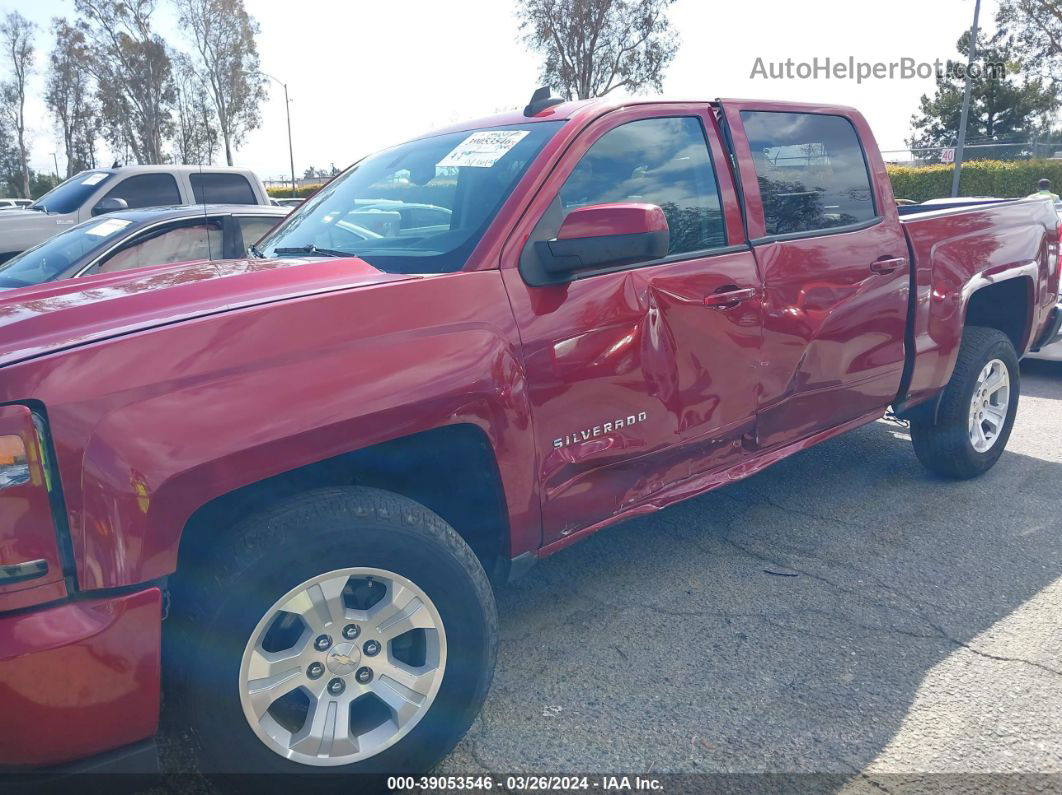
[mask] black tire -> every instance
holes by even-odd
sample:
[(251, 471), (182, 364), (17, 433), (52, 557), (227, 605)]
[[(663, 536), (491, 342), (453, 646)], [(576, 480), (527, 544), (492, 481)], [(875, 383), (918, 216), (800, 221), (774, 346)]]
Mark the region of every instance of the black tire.
[[(167, 655), (166, 724), (186, 735), (190, 728), (194, 760), (178, 764), (204, 772), (412, 774), (427, 771), (459, 742), (480, 710), (493, 676), (497, 644), (497, 614), (492, 590), (479, 560), (456, 532), (437, 515), (413, 501), (385, 491), (361, 487), (319, 489), (286, 500), (223, 531), (207, 562), (192, 571), (179, 571), (173, 582), (172, 616), (167, 622)], [(348, 567), (371, 567), (393, 572), (415, 583), (431, 599), (442, 618), (446, 633), (447, 659), (440, 688), (427, 712), (405, 737), (375, 756), (346, 766), (316, 766), (291, 762), (272, 750), (253, 733), (244, 715), (239, 696), (239, 672), (245, 645), (258, 623), (278, 598), (303, 582), (327, 572)]]
[[(936, 474), (953, 479), (968, 479), (981, 475), (993, 466), (1004, 451), (1012, 429), (1017, 410), (1020, 391), (1020, 372), (1018, 358), (1010, 338), (996, 329), (969, 326), (964, 332), (954, 371), (941, 397), (936, 422), (929, 418), (911, 420), (911, 435), (916, 455), (925, 467)], [(993, 445), (985, 452), (977, 451), (970, 439), (969, 428), (970, 409), (979, 375), (986, 364), (995, 359), (1001, 360), (1007, 369), (1010, 383), (1009, 405), (1002, 430)]]

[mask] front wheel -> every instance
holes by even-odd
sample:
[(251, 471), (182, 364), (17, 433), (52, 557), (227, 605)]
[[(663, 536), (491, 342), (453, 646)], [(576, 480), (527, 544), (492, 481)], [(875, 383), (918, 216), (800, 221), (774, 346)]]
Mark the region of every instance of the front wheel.
[(911, 435), (917, 457), (931, 472), (954, 479), (967, 479), (978, 476), (992, 467), (1004, 451), (1015, 419), (1020, 389), (1020, 373), (1017, 355), (1009, 338), (997, 329), (970, 326), (964, 333), (953, 374), (942, 395), (936, 419), (912, 420)]
[(495, 605), (487, 578), (474, 554), (452, 528), (422, 506), (392, 493), (358, 487), (322, 490), (298, 497), (234, 526), (203, 569), (190, 573), (176, 590), (176, 724), (191, 727), (198, 742), (198, 766), (205, 772), (306, 772), (413, 773), (426, 771), (462, 737), (483, 703), (493, 672), (497, 634)]

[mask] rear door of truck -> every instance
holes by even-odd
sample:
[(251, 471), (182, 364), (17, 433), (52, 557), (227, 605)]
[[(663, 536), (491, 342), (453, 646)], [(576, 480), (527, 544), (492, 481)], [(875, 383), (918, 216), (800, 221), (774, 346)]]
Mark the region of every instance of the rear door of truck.
[(859, 113), (844, 109), (787, 103), (722, 100), (721, 107), (742, 192), (747, 230), (765, 287), (762, 392), (758, 406), (757, 439), (760, 446), (775, 446), (882, 410), (893, 401), (901, 384), (909, 295), (909, 266), (906, 240), (897, 216), (888, 178), (870, 130)]

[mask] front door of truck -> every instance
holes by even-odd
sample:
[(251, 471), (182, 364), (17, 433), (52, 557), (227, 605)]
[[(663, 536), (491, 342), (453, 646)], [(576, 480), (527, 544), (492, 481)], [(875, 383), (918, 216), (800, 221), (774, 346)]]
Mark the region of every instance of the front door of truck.
[(860, 114), (805, 106), (722, 101), (736, 155), (747, 212), (748, 230), (764, 281), (765, 296), (763, 389), (756, 438), (763, 448), (808, 436), (885, 408), (897, 395), (903, 369), (909, 283), (907, 242), (896, 214), (888, 178), (869, 129)]
[[(651, 504), (654, 493), (691, 475), (741, 459), (741, 437), (754, 426), (761, 328), (760, 285), (754, 258), (744, 242), (733, 189), (715, 130), (715, 123), (706, 106), (678, 105), (615, 111), (589, 125), (561, 159), (513, 234), (503, 257), (503, 273), (521, 335), (538, 455), (536, 478), (541, 487), (545, 544), (639, 505)], [(534, 242), (554, 238), (566, 214), (579, 207), (629, 201), (660, 205), (669, 223), (670, 241), (667, 257), (581, 277), (562, 285), (530, 286), (520, 274), (521, 257), (535, 256)]]

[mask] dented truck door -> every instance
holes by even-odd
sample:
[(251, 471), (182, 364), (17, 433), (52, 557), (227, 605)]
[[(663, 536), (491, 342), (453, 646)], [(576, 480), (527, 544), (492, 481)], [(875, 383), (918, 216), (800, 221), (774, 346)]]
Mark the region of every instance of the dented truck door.
[[(510, 240), (501, 265), (520, 332), (534, 421), (545, 544), (628, 510), (651, 503), (654, 492), (699, 472), (737, 462), (744, 454), (741, 439), (754, 425), (761, 339), (761, 285), (754, 258), (744, 238), (736, 197), (712, 117), (706, 105), (662, 104), (613, 111), (588, 126), (557, 164)], [(564, 282), (536, 286), (528, 276), (541, 242), (554, 240), (566, 215), (578, 208), (629, 202), (659, 206), (668, 220), (669, 242), (666, 256), (571, 274)]]
[(884, 165), (867, 124), (856, 111), (786, 103), (722, 100), (722, 105), (733, 139), (747, 217), (748, 231), (764, 280), (764, 368), (756, 435), (760, 448), (773, 447), (882, 411), (898, 395), (905, 359), (904, 341), (909, 307), (909, 255)]

